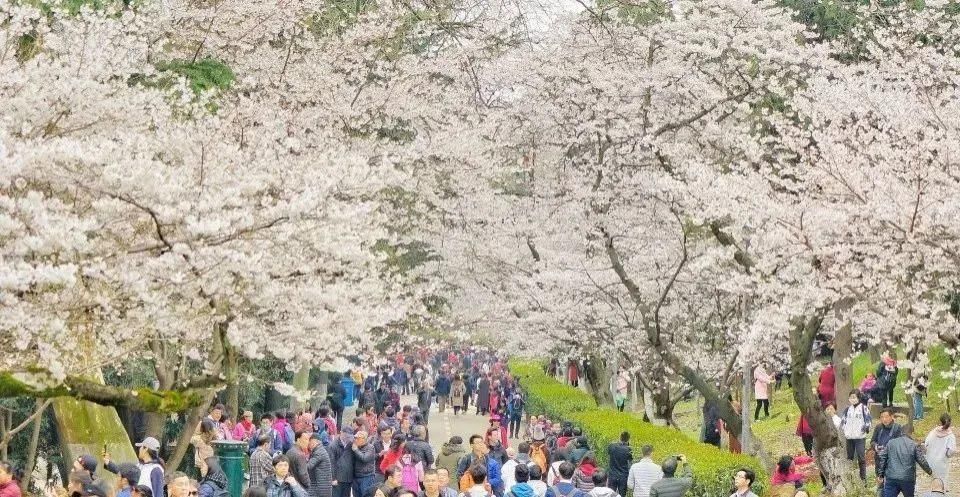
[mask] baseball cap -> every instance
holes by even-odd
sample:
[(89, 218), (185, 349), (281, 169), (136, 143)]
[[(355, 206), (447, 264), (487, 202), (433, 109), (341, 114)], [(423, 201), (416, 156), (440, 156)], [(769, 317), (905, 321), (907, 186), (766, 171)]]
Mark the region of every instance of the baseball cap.
[(144, 447), (151, 450), (158, 451), (160, 450), (160, 442), (156, 438), (150, 437), (146, 437), (142, 442), (135, 444), (138, 447)]

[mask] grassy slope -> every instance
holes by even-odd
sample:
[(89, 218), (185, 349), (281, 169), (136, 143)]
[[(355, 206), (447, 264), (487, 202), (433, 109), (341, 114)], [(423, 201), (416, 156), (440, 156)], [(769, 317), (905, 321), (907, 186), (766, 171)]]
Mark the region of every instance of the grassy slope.
[[(799, 411), (793, 399), (793, 394), (784, 381), (783, 388), (772, 395), (770, 417), (753, 423), (753, 430), (766, 449), (775, 459), (784, 454), (794, 455), (804, 450), (800, 438), (795, 435)], [(950, 357), (940, 348), (934, 348), (930, 354), (930, 362), (935, 373), (931, 379), (929, 395), (925, 400), (925, 418), (915, 425), (915, 438), (923, 438), (936, 424), (940, 414), (945, 411), (946, 403), (938, 394), (945, 392), (951, 381), (941, 377), (939, 372), (950, 371)], [(680, 429), (688, 436), (694, 440), (698, 439), (701, 421), (700, 414), (701, 399), (678, 403), (675, 413), (675, 418)], [(854, 382), (854, 386), (858, 385), (868, 372), (873, 372), (876, 364), (871, 361), (868, 354), (861, 354), (851, 363)], [(908, 399), (901, 386), (895, 393), (895, 403), (905, 405)], [(907, 378), (906, 371), (901, 368), (897, 385), (902, 385)], [(811, 489), (819, 494), (819, 481)], [(906, 423), (904, 418), (897, 422)], [(751, 413), (754, 406), (750, 405)]]

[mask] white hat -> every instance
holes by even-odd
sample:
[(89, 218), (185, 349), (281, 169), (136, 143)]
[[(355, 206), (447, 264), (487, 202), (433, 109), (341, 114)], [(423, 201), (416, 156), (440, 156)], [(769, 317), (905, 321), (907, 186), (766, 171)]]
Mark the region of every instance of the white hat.
[(144, 447), (151, 450), (159, 451), (161, 446), (160, 442), (156, 438), (150, 437), (146, 437), (142, 442), (135, 444), (138, 447)]

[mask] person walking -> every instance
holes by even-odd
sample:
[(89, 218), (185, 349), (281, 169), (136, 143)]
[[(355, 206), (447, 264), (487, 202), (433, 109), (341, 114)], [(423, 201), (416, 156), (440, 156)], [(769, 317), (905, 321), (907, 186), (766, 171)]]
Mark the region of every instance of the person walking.
[(754, 370), (754, 390), (756, 405), (754, 419), (755, 421), (759, 419), (759, 415), (762, 407), (764, 412), (764, 418), (769, 418), (769, 384), (774, 380), (766, 371), (762, 362)]
[(425, 379), (418, 384), (416, 389), (417, 399), (417, 404), (423, 417), (424, 423), (429, 424), (429, 415), (435, 391), (429, 379)]
[(848, 399), (850, 405), (842, 412), (840, 428), (846, 440), (846, 454), (848, 460), (856, 460), (859, 467), (859, 473), (862, 480), (866, 482), (865, 439), (870, 427), (872, 419), (866, 406), (861, 403), (861, 396), (859, 390), (852, 390)]
[(485, 415), (489, 412), (490, 406), (490, 395), (491, 383), (488, 375), (484, 375), (477, 381), (477, 387), (476, 414), (481, 414)]
[(924, 444), (927, 459), (934, 477), (940, 480), (946, 486), (949, 482), (949, 459), (957, 452), (956, 443), (956, 437), (951, 428), (951, 416), (947, 413), (943, 413), (940, 417), (940, 425), (931, 430), (925, 439)]
[(870, 440), (869, 447), (874, 453), (878, 455), (884, 451), (889, 441), (902, 435), (902, 427), (894, 421), (893, 412), (891, 408), (884, 408), (879, 415), (880, 423), (874, 429)]
[[(629, 472), (627, 482), (627, 487), (631, 489), (634, 497), (649, 497), (650, 487), (656, 482), (663, 478), (663, 472), (661, 466), (652, 461), (653, 446), (648, 444), (641, 447), (641, 460), (631, 466)], [(622, 497), (626, 493), (621, 493)]]
[(437, 398), (439, 412), (444, 412), (446, 407), (450, 400), (452, 381), (448, 372), (445, 369), (438, 377), (435, 383), (434, 388)]
[(451, 386), (451, 405), (453, 408), (455, 417), (461, 410), (466, 411), (466, 401), (468, 394), (466, 385), (459, 374), (455, 376)]
[(917, 445), (911, 437), (901, 435), (889, 441), (885, 451), (879, 454), (877, 465), (878, 484), (882, 485), (883, 491), (882, 497), (896, 497), (900, 494), (904, 497), (914, 497), (916, 480), (916, 466), (920, 466), (929, 476), (932, 472), (921, 446)]
[[(651, 485), (649, 497), (682, 497), (693, 486), (693, 479), (691, 466), (687, 462), (684, 455), (668, 457), (661, 466), (664, 476), (662, 479)], [(681, 464), (683, 467), (683, 472), (680, 477), (676, 477), (676, 472)]]
[(629, 444), (630, 436), (628, 431), (621, 432), (619, 442), (615, 442), (608, 445), (607, 450), (609, 465), (609, 469), (607, 472), (607, 477), (609, 481), (609, 486), (621, 496), (625, 496), (627, 491), (627, 482), (633, 459), (632, 451)]
[(519, 391), (514, 391), (509, 399), (507, 406), (508, 426), (509, 438), (518, 438), (520, 434), (520, 427), (524, 412), (525, 405), (525, 401), (522, 395)]

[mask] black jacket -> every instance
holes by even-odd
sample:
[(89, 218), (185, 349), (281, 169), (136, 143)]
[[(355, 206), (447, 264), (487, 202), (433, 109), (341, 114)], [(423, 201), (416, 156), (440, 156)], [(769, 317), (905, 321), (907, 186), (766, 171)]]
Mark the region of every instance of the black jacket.
[(290, 473), (304, 489), (308, 489), (310, 486), (310, 480), (307, 468), (307, 459), (306, 457), (298, 446), (294, 445), (287, 451), (286, 455), (289, 460)]
[(338, 436), (334, 438), (328, 448), (330, 455), (332, 470), (332, 478), (339, 483), (350, 483), (353, 481), (354, 469), (354, 457), (351, 445), (343, 446)]
[(331, 461), (327, 449), (321, 444), (313, 449), (307, 463), (307, 467), (311, 484), (308, 490), (309, 497), (332, 497), (332, 468)]
[(610, 443), (607, 450), (609, 457), (609, 468), (608, 475), (610, 479), (626, 481), (633, 458), (631, 449), (628, 444), (621, 442)]
[(406, 442), (405, 446), (411, 453), (416, 461), (422, 462), (424, 468), (431, 468), (434, 462), (434, 456), (431, 446), (426, 441), (416, 438)]
[(874, 429), (870, 441), (870, 447), (876, 451), (879, 448), (885, 447), (890, 441), (901, 436), (902, 434), (902, 426), (895, 422), (894, 421), (889, 428), (885, 427), (882, 423), (877, 425)]
[(354, 468), (354, 478), (369, 476), (375, 474), (376, 470), (376, 453), (372, 443), (367, 442), (364, 446), (359, 448), (350, 446), (354, 456), (353, 460)]

